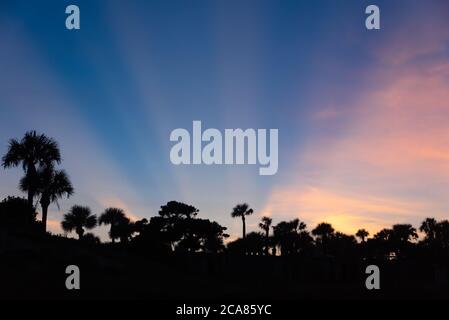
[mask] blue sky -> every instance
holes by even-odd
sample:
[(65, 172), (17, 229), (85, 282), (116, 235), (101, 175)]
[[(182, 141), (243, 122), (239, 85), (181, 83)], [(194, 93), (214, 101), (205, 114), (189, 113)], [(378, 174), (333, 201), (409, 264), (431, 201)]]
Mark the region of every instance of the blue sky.
[[(374, 1), (381, 9), (381, 31), (367, 31), (364, 26), (366, 1), (202, 1), (40, 1), (38, 5), (25, 1), (6, 1), (0, 3), (0, 152), (5, 153), (9, 137), (21, 137), (26, 130), (36, 129), (60, 141), (64, 159), (62, 166), (68, 171), (76, 189), (75, 197), (61, 201), (60, 211), (53, 205), (50, 217), (57, 232), (59, 218), (73, 204), (90, 205), (96, 214), (108, 206), (122, 206), (132, 217), (141, 218), (157, 214), (159, 206), (170, 200), (184, 201), (198, 207), (201, 215), (228, 226), (233, 237), (240, 235), (240, 221), (233, 221), (228, 215), (235, 204), (247, 201), (255, 210), (255, 216), (248, 221), (250, 230), (255, 230), (261, 214), (272, 215), (275, 221), (299, 217), (312, 225), (325, 218), (347, 233), (357, 226), (375, 229), (402, 220), (416, 223), (427, 214), (443, 218), (447, 211), (445, 187), (449, 185), (445, 124), (448, 117), (447, 83), (449, 5), (444, 1)], [(259, 176), (257, 166), (173, 166), (169, 161), (170, 133), (174, 128), (191, 128), (193, 120), (201, 120), (205, 128), (279, 128), (279, 172), (274, 176)], [(18, 169), (0, 172), (0, 197), (17, 193), (17, 183), (21, 173)], [(81, 12), (81, 31), (65, 30), (65, 6), (77, 3)]]

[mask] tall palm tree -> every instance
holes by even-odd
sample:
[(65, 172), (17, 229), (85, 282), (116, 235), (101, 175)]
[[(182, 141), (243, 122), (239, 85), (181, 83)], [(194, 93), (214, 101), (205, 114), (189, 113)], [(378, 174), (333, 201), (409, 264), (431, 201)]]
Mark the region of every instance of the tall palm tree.
[(272, 224), (272, 219), (268, 217), (264, 216), (265, 217), (262, 217), (260, 224), (259, 222), (259, 226), (265, 233), (265, 255), (268, 255), (269, 251), (269, 231)]
[(365, 239), (369, 236), (369, 232), (367, 230), (363, 229), (359, 229), (355, 235), (357, 235), (355, 236), (361, 239), (361, 242), (365, 242)]
[(246, 203), (242, 203), (244, 204), (239, 204), (234, 207), (232, 212), (231, 213), (231, 217), (235, 218), (237, 217), (241, 217), (243, 225), (243, 240), (246, 236), (246, 225), (245, 218), (247, 215), (251, 215), (253, 213), (253, 209), (249, 208), (249, 205)]
[(38, 186), (38, 181), (37, 172), (39, 166), (49, 166), (55, 163), (60, 163), (61, 159), (59, 148), (57, 142), (43, 134), (39, 134), (35, 131), (28, 131), (21, 140), (13, 139), (10, 140), (7, 152), (2, 158), (2, 166), (5, 168), (16, 167), (21, 164), (26, 176), (28, 187), (28, 204), (33, 206), (33, 200), (37, 192)]
[(115, 243), (115, 239), (120, 237), (117, 234), (117, 227), (119, 226), (120, 222), (127, 218), (126, 217), (123, 209), (117, 208), (107, 208), (100, 216), (98, 221), (100, 225), (104, 224), (105, 225), (110, 225), (110, 228), (109, 235), (112, 241), (112, 243)]
[(59, 199), (65, 196), (68, 198), (74, 193), (74, 189), (72, 185), (68, 176), (64, 170), (55, 170), (53, 166), (47, 166), (38, 171), (38, 186), (37, 191), (40, 196), (40, 202), (42, 210), (42, 219), (43, 231), (46, 232), (47, 216), (48, 212), (48, 208), (51, 203), (56, 203), (59, 209), (58, 199)]
[(91, 208), (77, 205), (73, 205), (69, 212), (65, 214), (62, 222), (61, 223), (62, 229), (67, 232), (75, 231), (80, 239), (84, 237), (85, 229), (89, 230), (94, 228), (97, 224), (97, 220), (96, 216), (92, 214), (90, 209)]

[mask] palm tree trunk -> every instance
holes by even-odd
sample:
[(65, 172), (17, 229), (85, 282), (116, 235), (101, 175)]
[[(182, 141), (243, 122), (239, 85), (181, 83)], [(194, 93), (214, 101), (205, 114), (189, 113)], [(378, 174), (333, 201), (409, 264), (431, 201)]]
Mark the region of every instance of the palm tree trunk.
[(267, 229), (266, 232), (266, 238), (265, 251), (265, 255), (268, 256), (269, 254), (269, 229)]
[(77, 228), (76, 232), (78, 236), (78, 238), (80, 241), (83, 237), (84, 233), (84, 229), (82, 228)]
[(243, 231), (243, 239), (247, 238), (246, 237), (246, 228), (245, 217), (246, 216), (242, 215)]
[(46, 233), (47, 217), (48, 209), (48, 205), (42, 205), (42, 226), (44, 235)]
[(34, 208), (33, 201), (35, 193), (35, 190), (37, 175), (36, 169), (33, 163), (29, 163), (27, 167), (27, 169), (26, 174), (30, 182), (30, 184), (28, 187), (28, 193), (27, 198), (28, 204), (29, 206)]
[(46, 231), (47, 219), (48, 208), (50, 204), (50, 202), (49, 198), (45, 195), (44, 194), (41, 198), (40, 202), (42, 210), (42, 226), (43, 232), (45, 235)]
[(34, 208), (33, 204), (34, 192), (35, 191), (31, 190), (31, 187), (28, 191), (28, 200), (27, 198), (28, 204), (29, 206)]

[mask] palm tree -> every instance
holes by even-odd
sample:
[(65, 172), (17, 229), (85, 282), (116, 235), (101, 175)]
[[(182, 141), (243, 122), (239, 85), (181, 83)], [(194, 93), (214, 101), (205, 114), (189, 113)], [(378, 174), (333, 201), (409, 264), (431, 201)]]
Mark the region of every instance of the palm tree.
[[(58, 199), (62, 198), (64, 195), (68, 198), (74, 193), (74, 189), (67, 174), (64, 170), (55, 170), (51, 164), (50, 166), (41, 167), (37, 174), (36, 192), (40, 197), (40, 202), (42, 210), (42, 227), (45, 234), (46, 230), (48, 208), (51, 203), (56, 203), (59, 209)], [(22, 190), (27, 191), (33, 187), (29, 184), (30, 182), (25, 175), (22, 179), (20, 184)]]
[(328, 240), (334, 234), (334, 230), (330, 223), (320, 223), (312, 230), (312, 234), (315, 236), (319, 237), (322, 240)]
[(418, 237), (416, 230), (412, 225), (408, 224), (395, 224), (389, 232), (388, 240), (392, 249), (398, 257), (406, 255), (407, 250), (413, 246), (412, 241), (416, 240)]
[(431, 243), (436, 239), (436, 235), (438, 227), (438, 222), (433, 218), (426, 218), (422, 223), (419, 229), (420, 231), (425, 233), (426, 235), (426, 239), (427, 243)]
[(5, 168), (16, 167), (21, 164), (26, 176), (28, 187), (28, 201), (29, 205), (33, 205), (33, 200), (37, 192), (38, 186), (38, 166), (49, 166), (55, 163), (60, 163), (61, 159), (60, 152), (56, 141), (42, 134), (37, 134), (36, 131), (28, 131), (20, 141), (14, 139), (10, 139), (7, 153), (2, 158), (2, 166)]
[(394, 224), (392, 228), (392, 239), (395, 240), (400, 243), (408, 243), (409, 241), (416, 240), (418, 237), (416, 230), (412, 225), (408, 224)]
[(106, 225), (110, 225), (110, 228), (109, 235), (112, 241), (112, 243), (115, 243), (115, 239), (119, 237), (116, 231), (117, 227), (121, 221), (122, 221), (127, 218), (126, 217), (123, 209), (117, 208), (107, 208), (101, 215), (98, 221), (100, 225), (104, 224)]
[(269, 251), (269, 231), (272, 224), (272, 219), (264, 216), (265, 217), (262, 217), (260, 224), (259, 222), (259, 226), (265, 233), (265, 255), (268, 255)]
[(89, 230), (94, 228), (97, 224), (97, 220), (96, 216), (92, 214), (90, 209), (91, 208), (77, 205), (74, 205), (69, 212), (64, 215), (64, 219), (61, 223), (62, 229), (67, 232), (75, 231), (78, 235), (79, 239), (83, 238), (84, 233), (86, 228)]
[(324, 223), (320, 223), (312, 230), (312, 234), (316, 237), (316, 244), (320, 246), (325, 253), (329, 253), (332, 238), (335, 236), (335, 231), (331, 224), (323, 222)]
[(355, 235), (356, 235), (356, 237), (360, 238), (362, 242), (365, 242), (365, 239), (369, 236), (369, 232), (367, 230), (363, 229), (359, 229)]
[(436, 239), (438, 242), (439, 246), (441, 246), (441, 248), (446, 249), (449, 247), (449, 222), (448, 220), (445, 220), (438, 222), (437, 226)]
[(310, 236), (308, 231), (306, 231), (306, 227), (308, 226), (297, 218), (290, 221), (280, 221), (277, 225), (273, 227), (273, 240), (276, 245), (280, 247), (281, 255), (287, 255), (299, 253), (308, 247), (309, 247), (313, 240)]
[(121, 243), (127, 243), (135, 232), (136, 232), (136, 228), (135, 224), (127, 217), (125, 216), (122, 218), (118, 219), (112, 232), (112, 237), (117, 238), (119, 238)]
[(242, 203), (244, 204), (239, 204), (234, 207), (232, 212), (231, 213), (231, 217), (235, 218), (237, 217), (241, 217), (243, 225), (243, 240), (246, 236), (246, 227), (245, 218), (247, 215), (251, 215), (253, 213), (253, 209), (249, 208), (249, 205), (246, 203)]

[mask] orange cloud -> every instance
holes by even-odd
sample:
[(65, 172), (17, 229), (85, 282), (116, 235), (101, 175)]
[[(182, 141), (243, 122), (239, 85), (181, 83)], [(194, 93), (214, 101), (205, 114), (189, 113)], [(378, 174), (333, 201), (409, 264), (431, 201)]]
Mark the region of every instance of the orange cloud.
[(347, 194), (339, 192), (312, 187), (305, 187), (292, 186), (277, 188), (272, 192), (267, 205), (262, 214), (267, 214), (276, 213), (276, 217), (283, 219), (299, 218), (307, 223), (311, 229), (317, 224), (324, 221), (332, 223), (337, 230), (349, 233), (355, 233), (357, 229), (363, 227), (373, 233), (388, 224), (407, 221), (408, 216), (414, 212), (418, 208), (424, 208), (423, 204), (416, 201), (412, 203), (392, 198), (383, 198), (357, 194)]
[[(408, 222), (417, 224), (426, 216), (444, 217), (449, 211), (449, 99), (449, 60), (435, 59), (420, 59), (422, 54), (429, 54), (429, 50), (414, 50), (413, 55), (394, 60), (383, 70), (378, 71), (373, 79), (373, 89), (359, 96), (353, 105), (343, 107), (345, 128), (329, 136), (329, 126), (321, 136), (319, 131), (303, 149), (299, 150), (296, 165), (289, 170), (290, 185), (274, 187), (262, 213), (284, 219), (299, 217), (313, 224), (323, 221), (331, 222), (341, 231), (354, 233), (358, 227), (364, 227), (372, 232), (395, 223)], [(326, 109), (312, 117), (310, 121), (321, 121), (330, 112)], [(440, 50), (442, 38), (439, 42), (433, 39), (431, 50)], [(411, 65), (409, 61), (414, 59), (418, 62)], [(449, 40), (449, 32), (443, 34)]]
[(130, 207), (130, 206), (125, 203), (121, 198), (113, 196), (106, 196), (108, 197), (103, 197), (98, 199), (98, 201), (103, 208), (116, 207), (124, 210), (127, 217), (132, 221), (136, 221), (142, 219), (137, 215), (136, 215)]
[(47, 221), (47, 230), (52, 233), (55, 234), (64, 234), (64, 232), (61, 227), (61, 222), (57, 220), (49, 219)]

